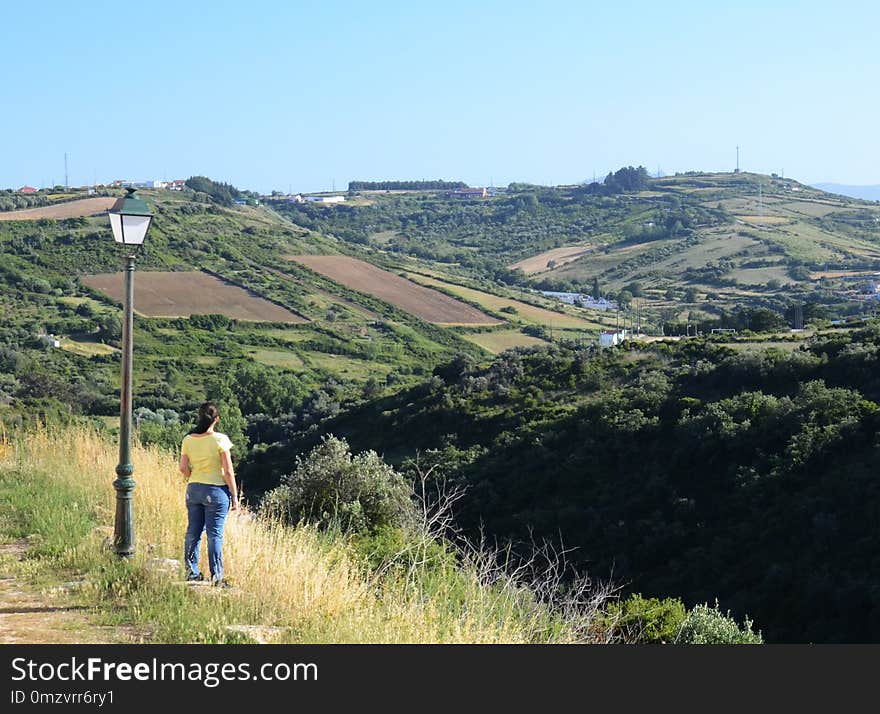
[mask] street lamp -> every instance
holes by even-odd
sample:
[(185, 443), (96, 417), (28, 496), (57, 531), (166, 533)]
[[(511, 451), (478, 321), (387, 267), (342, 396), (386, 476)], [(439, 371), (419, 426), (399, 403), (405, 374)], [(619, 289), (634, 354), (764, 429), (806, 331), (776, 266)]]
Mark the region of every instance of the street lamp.
[(119, 557), (131, 557), (134, 553), (134, 541), (132, 503), (132, 495), (135, 485), (132, 475), (134, 470), (131, 460), (130, 445), (132, 414), (132, 372), (133, 280), (136, 249), (142, 245), (153, 216), (146, 203), (137, 194), (133, 188), (129, 188), (126, 196), (117, 200), (108, 213), (115, 241), (124, 247), (124, 305), (122, 347), (119, 462), (116, 468), (117, 479), (112, 483), (116, 491), (116, 506), (113, 545), (113, 549)]

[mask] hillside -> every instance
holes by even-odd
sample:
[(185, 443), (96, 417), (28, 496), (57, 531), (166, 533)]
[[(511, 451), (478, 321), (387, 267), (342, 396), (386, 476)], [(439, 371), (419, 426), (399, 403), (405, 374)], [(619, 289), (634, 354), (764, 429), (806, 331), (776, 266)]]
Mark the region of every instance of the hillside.
[(780, 313), (793, 303), (819, 306), (830, 315), (850, 314), (864, 309), (864, 295), (858, 295), (868, 276), (880, 266), (880, 205), (822, 192), (791, 179), (747, 173), (707, 174), (695, 172), (657, 179), (642, 178), (637, 190), (607, 190), (604, 184), (562, 187), (511, 185), (505, 193), (488, 199), (464, 201), (446, 198), (445, 192), (415, 192), (363, 195), (350, 206), (282, 205), (278, 209), (300, 224), (376, 250), (433, 262), (433, 269), (492, 290), (504, 290), (499, 280), (511, 287), (548, 289), (616, 296), (625, 290), (642, 304), (643, 318), (656, 330), (662, 321), (711, 320), (740, 306), (768, 307)]
[[(180, 574), (180, 541), (186, 527), (183, 483), (174, 453), (136, 447), (133, 454), (137, 486), (134, 496), (136, 555), (130, 562), (109, 558), (105, 541), (112, 528), (114, 492), (109, 485), (117, 457), (115, 445), (87, 429), (34, 430), (0, 438), (0, 540), (13, 539), (24, 553), (20, 562), (0, 558), (2, 576), (41, 585), (52, 612), (64, 609), (87, 611), (105, 638), (154, 643), (466, 643), (601, 642), (620, 637), (598, 613), (606, 598), (598, 588), (590, 595), (596, 600), (577, 614), (540, 603), (527, 582), (510, 580), (488, 562), (469, 561), (426, 530), (350, 538), (311, 527), (289, 528), (272, 519), (258, 519), (247, 513), (229, 515), (224, 543), (225, 568), (233, 588), (225, 592), (183, 583)], [(69, 623), (84, 630), (73, 634), (74, 643), (87, 637), (83, 621)], [(31, 642), (44, 630), (36, 628), (18, 641)], [(47, 631), (52, 643), (72, 640)]]
[[(867, 317), (875, 304), (864, 288), (880, 264), (878, 206), (823, 193), (787, 179), (746, 174), (695, 174), (655, 179), (629, 167), (597, 185), (563, 187), (513, 185), (497, 196), (463, 201), (440, 190), (351, 193), (345, 203), (241, 205), (202, 192), (143, 191), (157, 212), (136, 273), (135, 420), (142, 442), (175, 449), (205, 395), (218, 401), (241, 464), (245, 490), (256, 497), (276, 487), (295, 459), (329, 432), (349, 438), (358, 451), (374, 449), (412, 476), (411, 456), (436, 459), (449, 482), (468, 487), (456, 517), (470, 535), (522, 541), (534, 535), (577, 547), (577, 564), (624, 581), (632, 593), (684, 598), (689, 606), (719, 598), (722, 606), (752, 617), (776, 641), (877, 639), (873, 583), (856, 563), (876, 556), (852, 529), (865, 528), (874, 493), (863, 468), (878, 391), (870, 372), (876, 341), (872, 330), (829, 329), (829, 318)], [(112, 435), (118, 424), (119, 346), (119, 256), (104, 215), (0, 221), (0, 421), (17, 428), (38, 418), (52, 423), (78, 421)], [(599, 353), (594, 348), (599, 330), (638, 320), (646, 334), (682, 334), (689, 323), (740, 331), (736, 337), (664, 342)], [(622, 313), (563, 303), (540, 289), (602, 294), (620, 303)], [(786, 520), (778, 512), (795, 496), (801, 519)], [(793, 335), (788, 328), (800, 315), (809, 329)], [(830, 486), (846, 479), (852, 502)], [(806, 477), (811, 469), (823, 476), (817, 485)]]
[(517, 543), (528, 553), (533, 542), (548, 539), (570, 547), (572, 563), (600, 576), (612, 576), (632, 591), (661, 596), (680, 596), (689, 604), (718, 598), (723, 608), (752, 616), (770, 642), (865, 642), (880, 639), (880, 587), (876, 576), (880, 547), (872, 534), (880, 496), (875, 476), (880, 388), (875, 369), (880, 333), (876, 323), (859, 331), (834, 330), (812, 337), (754, 343), (732, 339), (640, 344), (600, 352), (591, 347), (539, 347), (504, 353), (485, 368), (461, 358), (437, 370), (430, 382), (346, 411), (313, 429), (281, 431), (283, 425), (260, 424), (263, 435), (278, 434), (278, 444), (253, 456), (241, 471), (253, 486), (275, 484), (294, 454), (308, 450), (325, 432), (345, 437), (355, 449), (372, 447), (403, 469), (436, 467), (435, 476), (468, 491), (457, 509), (457, 522), (471, 538), (482, 534)]

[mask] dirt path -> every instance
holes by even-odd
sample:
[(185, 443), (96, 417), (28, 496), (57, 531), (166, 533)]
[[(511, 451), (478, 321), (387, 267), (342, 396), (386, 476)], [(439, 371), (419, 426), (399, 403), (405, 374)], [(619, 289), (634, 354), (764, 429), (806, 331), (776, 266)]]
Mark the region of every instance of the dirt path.
[(69, 591), (76, 583), (61, 584), (54, 590), (42, 591), (14, 575), (15, 567), (11, 563), (22, 560), (27, 550), (27, 541), (18, 541), (0, 545), (0, 644), (111, 644), (131, 641), (130, 635), (122, 628), (99, 626), (91, 620), (87, 608), (69, 604)]

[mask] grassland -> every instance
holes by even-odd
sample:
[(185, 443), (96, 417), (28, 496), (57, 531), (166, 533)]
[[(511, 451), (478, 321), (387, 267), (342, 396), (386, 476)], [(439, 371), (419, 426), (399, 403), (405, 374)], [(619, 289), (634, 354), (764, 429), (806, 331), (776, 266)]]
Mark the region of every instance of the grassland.
[(525, 334), (517, 330), (503, 330), (483, 333), (463, 334), (464, 339), (478, 345), (493, 355), (515, 347), (524, 347), (548, 344), (545, 340)]
[(111, 354), (118, 351), (118, 349), (103, 343), (85, 340), (79, 338), (75, 339), (67, 337), (60, 339), (60, 348), (67, 351), (81, 356), (88, 357)]
[(26, 558), (11, 574), (50, 587), (64, 579), (77, 582), (72, 604), (89, 609), (102, 625), (121, 629), (131, 641), (161, 643), (237, 643), (253, 641), (241, 632), (263, 632), (262, 642), (287, 643), (506, 643), (598, 641), (603, 630), (553, 615), (522, 587), (467, 563), (430, 568), (423, 557), (433, 546), (426, 540), (402, 544), (399, 552), (391, 551), (387, 567), (374, 572), (349, 538), (307, 527), (291, 528), (245, 512), (234, 513), (227, 521), (224, 543), (224, 566), (233, 588), (223, 593), (184, 585), (175, 566), (185, 528), (184, 486), (174, 454), (135, 445), (132, 457), (136, 476), (135, 558), (122, 561), (109, 553), (104, 542), (114, 513), (113, 492), (107, 485), (118, 456), (115, 445), (87, 430), (3, 434), (0, 442), (0, 539), (29, 537), (32, 544)]
[(527, 274), (532, 274), (544, 271), (563, 264), (576, 260), (594, 248), (590, 246), (568, 246), (549, 250), (532, 257), (518, 261), (507, 267), (512, 270), (520, 269)]
[(516, 311), (506, 316), (509, 321), (532, 325), (562, 328), (590, 330), (600, 329), (602, 322), (598, 314), (595, 320), (589, 320), (571, 315), (565, 312), (558, 312), (530, 304), (525, 302), (425, 276), (412, 274), (410, 278), (422, 284), (447, 290), (467, 300), (480, 305), (489, 310), (499, 312), (507, 308)]
[(277, 350), (260, 349), (249, 352), (253, 359), (263, 364), (288, 369), (297, 369), (303, 367), (304, 363), (302, 359), (295, 353), (287, 351)]

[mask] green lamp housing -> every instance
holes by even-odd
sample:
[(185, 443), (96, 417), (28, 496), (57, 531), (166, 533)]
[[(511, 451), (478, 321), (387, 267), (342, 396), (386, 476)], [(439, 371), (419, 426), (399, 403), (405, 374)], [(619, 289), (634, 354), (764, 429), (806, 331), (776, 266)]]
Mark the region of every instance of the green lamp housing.
[(108, 213), (115, 241), (121, 244), (131, 246), (138, 246), (142, 245), (153, 216), (144, 200), (139, 197), (134, 188), (127, 188), (128, 195), (117, 200)]

